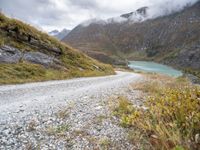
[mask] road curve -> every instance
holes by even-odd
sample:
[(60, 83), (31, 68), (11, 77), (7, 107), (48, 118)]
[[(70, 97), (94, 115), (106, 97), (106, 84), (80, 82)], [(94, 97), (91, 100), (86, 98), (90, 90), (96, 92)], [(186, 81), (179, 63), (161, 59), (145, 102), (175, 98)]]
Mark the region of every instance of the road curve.
[(93, 77), (72, 79), (68, 80), (54, 81), (41, 82), (37, 83), (32, 83), (17, 85), (12, 85), (0, 86), (0, 122), (19, 117), (23, 117), (27, 114), (29, 114), (34, 111), (46, 112), (51, 108), (58, 108), (63, 106), (63, 104), (66, 104), (66, 101), (71, 100), (82, 98), (85, 96), (99, 95), (100, 96), (107, 95), (111, 94), (115, 92), (120, 88), (128, 85), (128, 84), (141, 78), (141, 75), (133, 73), (116, 71), (116, 75), (105, 76), (103, 77)]
[[(112, 113), (109, 107), (110, 97), (117, 97), (123, 95), (131, 97), (134, 101), (135, 104), (140, 103), (140, 95), (137, 91), (131, 90), (133, 88), (128, 88), (129, 84), (142, 79), (142, 75), (128, 72), (119, 72), (115, 75), (100, 77), (92, 77), (58, 81), (52, 81), (36, 83), (32, 83), (17, 85), (12, 85), (0, 86), (0, 149), (4, 150), (20, 150), (27, 149), (27, 145), (33, 149), (38, 149), (38, 144), (41, 149), (70, 149), (75, 150), (90, 149), (94, 149), (102, 139), (109, 138), (115, 146), (115, 149), (123, 149), (132, 150), (136, 146), (129, 143), (126, 137), (128, 136), (125, 130), (116, 123), (116, 119), (110, 116)], [(65, 138), (61, 138), (56, 134), (61, 129)], [(97, 139), (96, 143), (91, 143), (90, 139)], [(52, 128), (55, 135), (52, 136), (48, 131), (52, 131)], [(77, 133), (77, 131), (84, 133), (81, 137)], [(66, 138), (70, 140), (69, 142)]]

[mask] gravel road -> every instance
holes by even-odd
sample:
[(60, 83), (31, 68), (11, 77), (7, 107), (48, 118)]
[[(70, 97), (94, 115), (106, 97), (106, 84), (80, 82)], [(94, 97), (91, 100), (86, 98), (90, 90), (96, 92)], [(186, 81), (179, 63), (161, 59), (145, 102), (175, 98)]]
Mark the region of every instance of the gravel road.
[(110, 97), (127, 94), (135, 99), (135, 103), (140, 103), (137, 99), (138, 91), (130, 91), (129, 84), (142, 79), (142, 76), (138, 74), (118, 71), (116, 75), (101, 77), (80, 78), (76, 79), (57, 81), (52, 81), (36, 83), (31, 83), (19, 85), (12, 85), (0, 86), (0, 149), (62, 149), (100, 149), (109, 145), (110, 149), (133, 149), (135, 145), (131, 145), (125, 138), (126, 134), (123, 128), (114, 123), (113, 119), (110, 116), (110, 111), (107, 106), (107, 102)]

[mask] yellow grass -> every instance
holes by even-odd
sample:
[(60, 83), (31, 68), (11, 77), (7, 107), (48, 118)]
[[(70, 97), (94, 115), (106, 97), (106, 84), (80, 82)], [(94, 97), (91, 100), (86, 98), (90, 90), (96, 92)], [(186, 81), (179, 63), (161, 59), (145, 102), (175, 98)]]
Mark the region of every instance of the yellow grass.
[(114, 114), (120, 118), (120, 122), (124, 127), (128, 127), (130, 130), (129, 134), (133, 143), (139, 144), (141, 148), (146, 149), (168, 150), (175, 149), (177, 150), (198, 149), (200, 142), (200, 91), (200, 87), (192, 85), (186, 80), (182, 78), (177, 79), (173, 78), (156, 75), (148, 75), (145, 81), (141, 83), (133, 84), (133, 88), (139, 90), (143, 91), (147, 95), (145, 104), (143, 105), (148, 109), (142, 109), (136, 108), (131, 104), (127, 98), (121, 97), (118, 99), (119, 103), (115, 109)]

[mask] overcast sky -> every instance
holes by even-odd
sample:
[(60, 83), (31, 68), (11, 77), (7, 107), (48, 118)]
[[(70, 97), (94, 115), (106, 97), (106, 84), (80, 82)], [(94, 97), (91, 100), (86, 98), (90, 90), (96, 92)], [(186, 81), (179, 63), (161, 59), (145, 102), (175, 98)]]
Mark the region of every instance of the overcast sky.
[(50, 31), (54, 29), (60, 30), (64, 28), (71, 29), (80, 23), (86, 20), (94, 18), (99, 18), (104, 19), (121, 15), (121, 14), (130, 12), (144, 6), (157, 6), (161, 8), (164, 7), (175, 8), (179, 8), (185, 6), (189, 2), (193, 3), (198, 0), (0, 0), (0, 9), (6, 14), (12, 17), (14, 17), (33, 25), (46, 31)]

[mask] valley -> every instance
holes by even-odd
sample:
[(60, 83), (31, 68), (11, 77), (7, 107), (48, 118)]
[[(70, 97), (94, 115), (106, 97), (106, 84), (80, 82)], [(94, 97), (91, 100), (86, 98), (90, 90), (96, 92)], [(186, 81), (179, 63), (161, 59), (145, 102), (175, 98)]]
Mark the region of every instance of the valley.
[(179, 77), (183, 76), (183, 73), (180, 71), (168, 66), (152, 62), (146, 61), (130, 61), (128, 65), (129, 67), (137, 72), (137, 71), (140, 72), (140, 71), (150, 73), (160, 74), (169, 76), (178, 78)]
[[(120, 16), (123, 21), (119, 22), (112, 18), (107, 21), (95, 21), (86, 26), (80, 24), (71, 31), (63, 40), (66, 43), (81, 50), (90, 56), (99, 60), (100, 61), (117, 65), (120, 64), (119, 59), (125, 62), (127, 61), (140, 60), (153, 61), (172, 66), (172, 67), (180, 69), (184, 72), (192, 74), (199, 77), (200, 63), (200, 49), (199, 45), (200, 39), (200, 32), (199, 28), (200, 24), (200, 2), (196, 2), (194, 5), (185, 7), (183, 10), (166, 15), (151, 19), (144, 17), (148, 15), (148, 8), (139, 9), (135, 12)], [(136, 20), (131, 18), (138, 18), (140, 15), (144, 20)], [(107, 56), (110, 61), (105, 61)]]
[(98, 0), (8, 0), (4, 1), (0, 0), (0, 150), (199, 150), (200, 144), (200, 11), (200, 0), (194, 0), (164, 0), (160, 1), (150, 0), (129, 1), (109, 0), (102, 1)]

